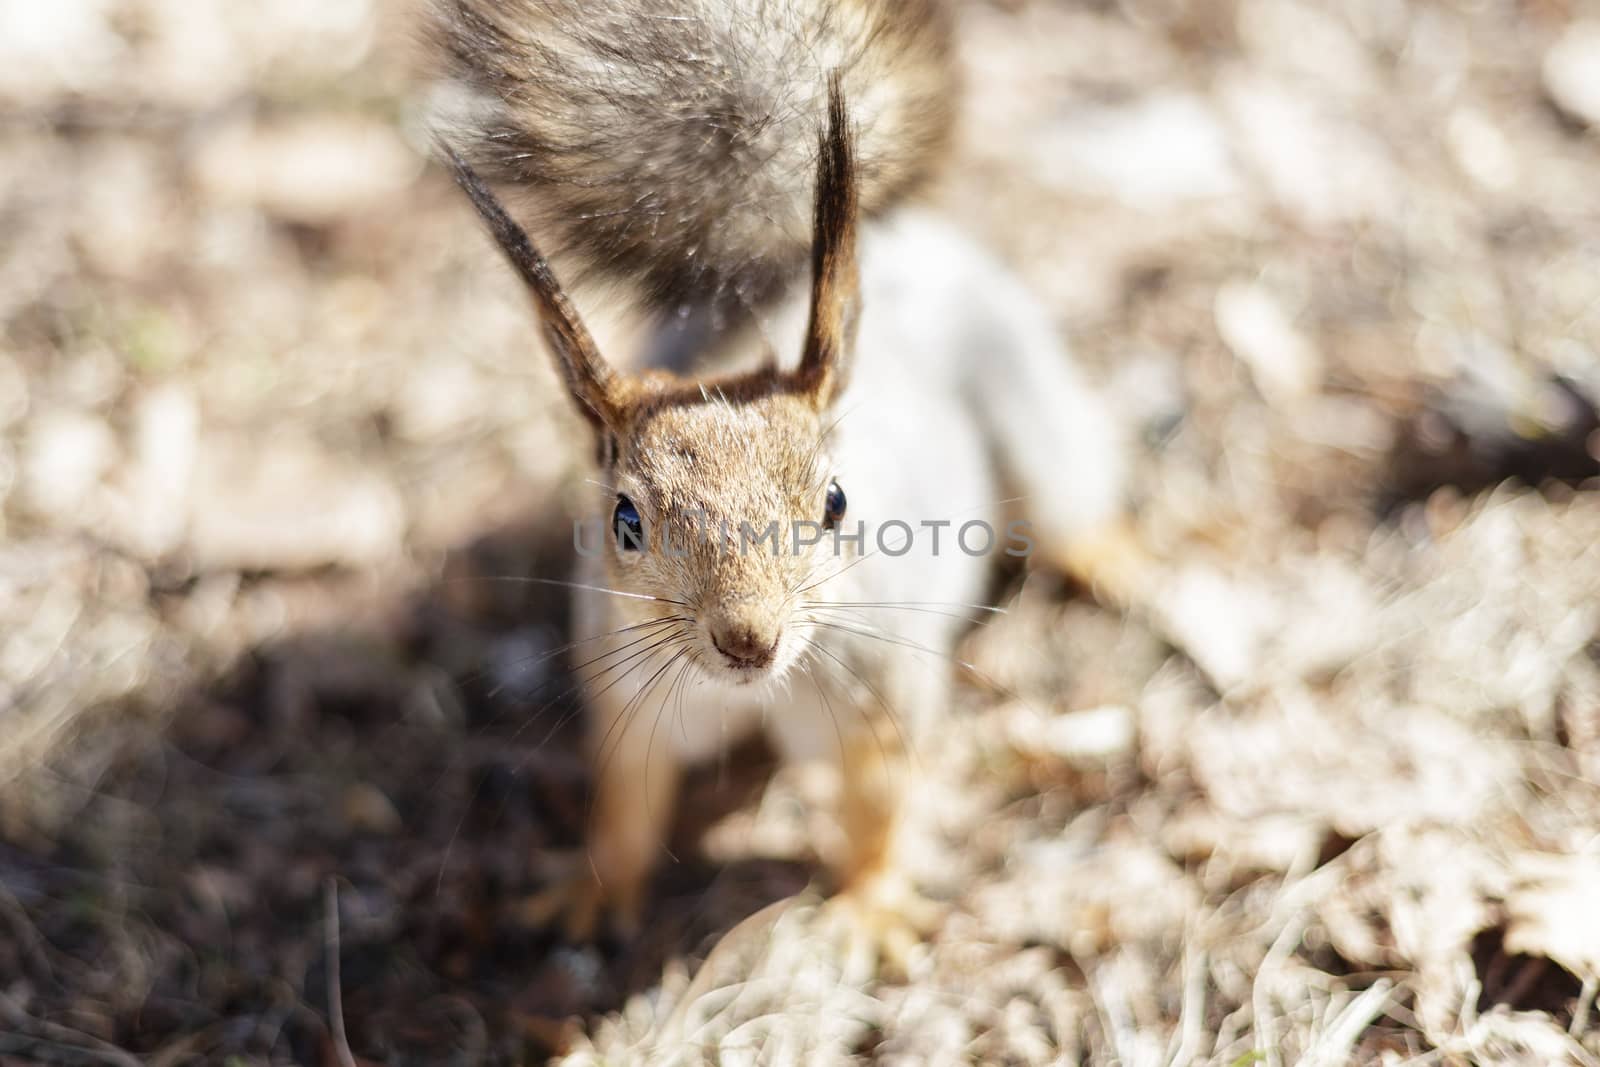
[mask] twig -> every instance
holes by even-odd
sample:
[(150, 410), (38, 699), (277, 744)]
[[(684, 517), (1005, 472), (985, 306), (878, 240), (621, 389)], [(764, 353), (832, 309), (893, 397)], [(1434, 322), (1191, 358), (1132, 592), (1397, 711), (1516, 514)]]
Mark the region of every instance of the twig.
[(1169, 1057), (1169, 1067), (1188, 1067), (1198, 1052), (1203, 1035), (1206, 994), (1207, 960), (1204, 950), (1196, 949), (1191, 944), (1185, 947), (1182, 966), (1183, 982), (1182, 1004), (1178, 1027), (1173, 1036), (1179, 1042), (1176, 1051)]
[(1569, 1024), (1568, 1033), (1574, 1038), (1581, 1038), (1587, 1029), (1587, 1017), (1596, 997), (1598, 982), (1593, 974), (1584, 978), (1573, 1016)]
[(1516, 1009), (1547, 969), (1550, 960), (1542, 957), (1535, 957), (1523, 964), (1510, 982), (1505, 987), (1503, 993), (1496, 997), (1497, 1001)]
[(1388, 979), (1381, 979), (1350, 1001), (1326, 1027), (1322, 1035), (1301, 1060), (1302, 1064), (1336, 1064), (1352, 1062), (1354, 1046), (1374, 1020), (1381, 1015), (1396, 984)]
[(325, 945), (329, 1020), (333, 1045), (342, 1067), (357, 1067), (356, 1061), (349, 1047), (343, 1014), (340, 975), (340, 937), (336, 879), (330, 875), (325, 886), (325, 918), (324, 937)]
[[(77, 1062), (112, 1064), (118, 1067), (142, 1067), (139, 1059), (121, 1048), (88, 1034), (29, 1015), (18, 1003), (4, 993), (0, 993), (0, 1019), (20, 1032), (0, 1032), (0, 1052), (30, 1052), (47, 1046), (64, 1062)], [(38, 1038), (28, 1034), (28, 1030), (36, 1031)]]
[(1256, 1042), (1255, 1051), (1264, 1055), (1268, 1067), (1282, 1067), (1281, 1051), (1278, 1046), (1272, 1007), (1273, 993), (1268, 987), (1268, 979), (1277, 977), (1275, 972), (1286, 963), (1303, 936), (1308, 917), (1302, 913), (1293, 916), (1276, 937), (1262, 961), (1251, 987), (1251, 1000), (1254, 1019)]
[(0, 880), (0, 912), (9, 922), (27, 956), (32, 959), (47, 980), (57, 982), (57, 976), (48, 955), (49, 945), (20, 903), (4, 882)]

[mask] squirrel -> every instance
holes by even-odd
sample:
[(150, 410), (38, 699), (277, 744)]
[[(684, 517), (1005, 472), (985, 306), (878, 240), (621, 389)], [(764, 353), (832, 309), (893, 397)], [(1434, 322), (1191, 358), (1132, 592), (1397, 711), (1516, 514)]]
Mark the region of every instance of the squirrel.
[[(526, 287), (562, 380), (597, 440), (596, 535), (580, 556), (572, 597), (595, 785), (586, 865), (529, 901), (528, 914), (587, 939), (606, 920), (625, 933), (638, 927), (650, 875), (662, 854), (682, 768), (763, 725), (784, 758), (830, 758), (840, 768), (840, 848), (823, 859), (835, 882), (831, 903), (884, 959), (903, 957), (937, 919), (898, 859), (903, 800), (916, 760), (907, 757), (949, 703), (954, 647), (979, 610), (1002, 554), (1022, 555), (1123, 596), (1139, 571), (1125, 523), (1125, 443), (1107, 405), (1081, 377), (1043, 307), (1000, 262), (914, 197), (946, 159), (958, 96), (951, 13), (934, 0), (436, 0), (438, 40), (455, 74), (484, 99), (477, 123), (444, 148), (457, 180)], [(489, 179), (526, 194), (555, 247), (579, 265), (578, 276), (628, 280), (654, 309), (763, 308), (763, 313), (697, 341), (692, 374), (622, 370), (601, 353), (545, 257), (491, 191)]]

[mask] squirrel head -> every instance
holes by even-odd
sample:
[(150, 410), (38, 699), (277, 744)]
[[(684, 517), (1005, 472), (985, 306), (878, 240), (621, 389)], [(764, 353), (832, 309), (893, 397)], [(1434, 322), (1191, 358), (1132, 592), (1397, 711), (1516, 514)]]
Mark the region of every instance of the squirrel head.
[(831, 475), (827, 450), (830, 413), (845, 383), (859, 307), (856, 255), (857, 193), (852, 136), (837, 74), (829, 80), (829, 126), (819, 134), (810, 312), (801, 359), (790, 371), (771, 366), (731, 377), (695, 382), (658, 371), (629, 376), (607, 363), (542, 255), (478, 176), (446, 146), (457, 179), (528, 288), (565, 386), (597, 434), (606, 492), (614, 495), (603, 545), (611, 588), (633, 597), (643, 618), (680, 617), (691, 657), (708, 676), (750, 684), (780, 677), (799, 656), (805, 640), (802, 604), (815, 586), (847, 565), (830, 530), (843, 518), (846, 497)]
[(640, 618), (681, 616), (695, 662), (709, 675), (740, 683), (780, 677), (803, 651), (805, 625), (798, 604), (817, 597), (812, 589), (848, 563), (830, 530), (844, 518), (844, 493), (832, 477), (824, 425), (810, 397), (779, 391), (742, 397), (707, 389), (707, 400), (663, 403), (644, 414), (630, 431), (601, 449), (615, 449), (606, 471), (606, 526), (589, 550), (604, 554), (609, 587), (657, 600), (629, 605)]

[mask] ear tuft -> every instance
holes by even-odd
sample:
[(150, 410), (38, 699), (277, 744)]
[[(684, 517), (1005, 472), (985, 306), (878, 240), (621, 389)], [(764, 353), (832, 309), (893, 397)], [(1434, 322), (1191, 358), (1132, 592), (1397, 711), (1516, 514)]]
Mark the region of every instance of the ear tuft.
[(810, 396), (819, 408), (827, 406), (837, 396), (845, 380), (859, 312), (859, 285), (856, 249), (858, 210), (858, 184), (855, 166), (854, 136), (844, 98), (840, 72), (830, 73), (828, 91), (828, 126), (819, 135), (813, 235), (813, 269), (810, 317), (802, 356), (793, 378), (795, 389)]
[(614, 431), (621, 425), (623, 413), (622, 382), (605, 360), (550, 268), (523, 229), (512, 218), (478, 174), (441, 138), (438, 147), (448, 162), (459, 186), (465, 191), (485, 225), (530, 292), (548, 344), (570, 394), (577, 401), (580, 411), (601, 431)]

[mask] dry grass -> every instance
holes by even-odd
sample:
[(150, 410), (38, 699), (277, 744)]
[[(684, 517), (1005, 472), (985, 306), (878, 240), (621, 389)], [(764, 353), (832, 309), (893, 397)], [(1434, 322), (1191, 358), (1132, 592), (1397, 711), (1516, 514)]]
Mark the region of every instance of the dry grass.
[(633, 945), (568, 948), (518, 924), (516, 902), (578, 845), (587, 783), (574, 750), (560, 598), (509, 578), (562, 575), (565, 507), (583, 460), (512, 285), (424, 150), (426, 115), (441, 102), (416, 72), (406, 3), (194, 4), (177, 0), (78, 0), (0, 8), (0, 924), (0, 1063), (338, 1063), (325, 947), (327, 879), (337, 878), (343, 1020), (357, 1062), (520, 1063), (565, 1050), (577, 1062), (1310, 1064), (1600, 1062), (1600, 499), (1588, 484), (1600, 449), (1600, 218), (1595, 211), (1598, 46), (1577, 4), (1262, 0), (966, 5), (967, 138), (941, 198), (1046, 294), (1077, 350), (1143, 433), (1140, 525), (1171, 566), (1153, 610), (1124, 617), (1020, 575), (1001, 618), (970, 636), (958, 709), (925, 747), (913, 862), (949, 915), (904, 982), (872, 981), (842, 959), (808, 897), (826, 780), (791, 767), (762, 792), (763, 755), (743, 750), (692, 783), (675, 864), (658, 879), (647, 936)]

